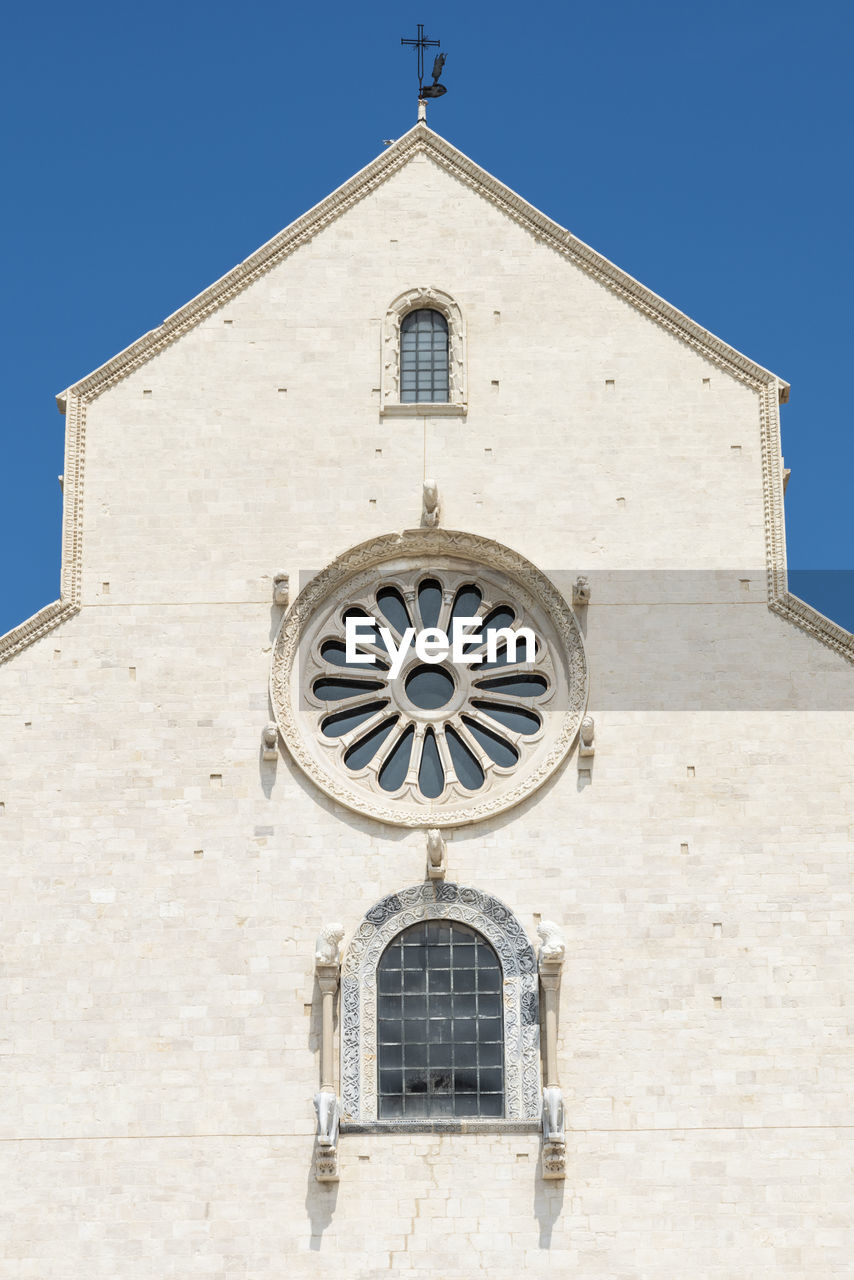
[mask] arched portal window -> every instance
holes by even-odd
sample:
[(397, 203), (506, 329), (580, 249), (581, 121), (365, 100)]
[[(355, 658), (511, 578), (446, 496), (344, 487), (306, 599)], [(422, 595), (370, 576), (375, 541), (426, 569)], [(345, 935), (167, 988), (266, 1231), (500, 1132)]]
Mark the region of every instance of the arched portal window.
[[(518, 919), (501, 901), (472, 887), (429, 880), (385, 896), (368, 910), (348, 944), (341, 971), (341, 1123), (456, 1126), (466, 1114), (476, 1124), (539, 1121), (542, 1111), (537, 958)], [(412, 1088), (425, 1071), (452, 1073), (449, 1094), (439, 1079)], [(451, 1044), (450, 1069), (432, 1049), (443, 1044)], [(499, 996), (500, 1026), (494, 1025), (494, 994)], [(386, 1118), (397, 1104), (392, 1099), (402, 1099), (399, 1119)], [(498, 1058), (501, 1079), (490, 1075), (492, 1058)], [(463, 1096), (476, 1099), (477, 1110), (463, 1110), (473, 1103), (456, 1101)], [(451, 996), (450, 1010), (447, 1002), (435, 1001), (440, 995)], [(401, 1071), (400, 1082), (384, 1074)], [(458, 1045), (474, 1047), (457, 1056)], [(474, 995), (475, 999), (473, 1007), (462, 999)], [(413, 1071), (409, 1089), (404, 1074)], [(413, 1003), (423, 995), (423, 1006)], [(459, 1070), (459, 1085), (452, 1077)]]
[(409, 287), (389, 304), (383, 322), (380, 412), (401, 416), (416, 416), (420, 413), (419, 402), (433, 403), (432, 415), (461, 417), (467, 412), (465, 326), (460, 306), (449, 293), (429, 285)]
[(402, 403), (439, 402), (447, 403), (449, 399), (449, 334), (447, 319), (438, 310), (422, 308), (411, 311), (403, 317), (400, 327), (400, 393)]
[(390, 1120), (441, 1117), (504, 1117), (504, 1046), (501, 966), (495, 950), (479, 932), (458, 922), (436, 920), (412, 925), (394, 937), (383, 953), (378, 968), (378, 1118)]

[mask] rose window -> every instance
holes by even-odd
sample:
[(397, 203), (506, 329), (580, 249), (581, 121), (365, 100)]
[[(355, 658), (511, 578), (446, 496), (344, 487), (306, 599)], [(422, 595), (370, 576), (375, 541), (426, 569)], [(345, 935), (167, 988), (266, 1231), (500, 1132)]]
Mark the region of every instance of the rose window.
[[(419, 540), (434, 551), (431, 556), (393, 556), (347, 578), (328, 591), (318, 592), (315, 578), (294, 606), (298, 618), (287, 617), (277, 644), (272, 686), (278, 724), (289, 747), (298, 734), (296, 759), (343, 803), (383, 818), (408, 825), (448, 825), (470, 821), (515, 803), (542, 781), (570, 745), (583, 712), (587, 689), (583, 650), (573, 615), (553, 587), (532, 566), (521, 580), (494, 565), (448, 554), (447, 538), (479, 539), (437, 531), (420, 531), (393, 542)], [(469, 620), (454, 652), (454, 639), (465, 618)], [(311, 607), (311, 595), (325, 596)]]
[[(317, 702), (317, 726), (348, 771), (373, 777), (382, 793), (414, 801), (437, 800), (448, 792), (475, 793), (485, 788), (488, 779), (511, 773), (544, 732), (546, 707), (555, 690), (553, 663), (546, 644), (518, 644), (513, 662), (502, 629), (526, 626), (536, 636), (524, 611), (496, 582), (445, 568), (436, 574), (413, 570), (366, 592), (333, 612), (312, 656), (319, 669), (308, 698)], [(481, 625), (480, 642), (466, 645), (466, 656), (482, 659), (476, 665), (424, 663), (411, 646), (399, 676), (392, 678), (392, 656), (379, 631), (385, 626), (398, 650), (407, 630), (435, 629), (452, 634), (455, 618), (476, 617)], [(343, 636), (347, 617), (376, 618), (376, 624), (362, 629), (361, 655), (355, 663), (347, 663)], [(486, 660), (490, 638), (496, 654), (493, 661)]]

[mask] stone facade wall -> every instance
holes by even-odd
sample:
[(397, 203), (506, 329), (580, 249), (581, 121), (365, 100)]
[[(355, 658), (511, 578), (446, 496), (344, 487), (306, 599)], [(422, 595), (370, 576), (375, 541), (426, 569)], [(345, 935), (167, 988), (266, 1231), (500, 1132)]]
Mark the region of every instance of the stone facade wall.
[[(1, 1118), (5, 1273), (17, 1278), (314, 1277), (537, 1275), (822, 1278), (842, 1275), (850, 1257), (851, 1083), (850, 971), (854, 678), (849, 662), (768, 611), (758, 396), (581, 272), (427, 158), (418, 158), (189, 334), (87, 408), (81, 612), (0, 668), (0, 891), (4, 904)], [(334, 805), (287, 758), (261, 759), (271, 645), (282, 614), (271, 598), (274, 571), (306, 576), (361, 539), (418, 524), (424, 475), (438, 479), (444, 524), (501, 540), (529, 557), (569, 595), (577, 572), (589, 573), (594, 595), (584, 614), (597, 752), (588, 779), (574, 754), (539, 792), (510, 813), (448, 834), (449, 877), (506, 901), (534, 939), (538, 916), (561, 921), (569, 944), (561, 996), (559, 1062), (569, 1128), (567, 1182), (543, 1183), (535, 1134), (349, 1134), (340, 1139), (341, 1184), (317, 1185), (311, 1167), (321, 1014), (312, 961), (318, 927), (339, 918), (350, 933), (374, 900), (424, 878), (424, 832), (387, 827)], [(466, 317), (468, 408), (465, 418), (380, 416), (382, 317), (394, 297), (416, 285), (448, 291)]]

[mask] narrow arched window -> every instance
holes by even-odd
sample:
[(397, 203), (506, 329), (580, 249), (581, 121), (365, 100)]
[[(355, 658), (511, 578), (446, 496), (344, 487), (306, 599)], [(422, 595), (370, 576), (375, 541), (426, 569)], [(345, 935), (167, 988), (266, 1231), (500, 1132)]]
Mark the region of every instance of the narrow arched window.
[(449, 335), (447, 319), (438, 311), (424, 308), (411, 311), (403, 317), (400, 326), (400, 393), (402, 402), (449, 402)]
[(455, 921), (437, 920), (415, 924), (395, 936), (382, 954), (378, 968), (378, 1110), (380, 1120), (440, 1117), (504, 1117), (504, 1041), (502, 1007), (502, 970), (496, 951), (480, 933)]

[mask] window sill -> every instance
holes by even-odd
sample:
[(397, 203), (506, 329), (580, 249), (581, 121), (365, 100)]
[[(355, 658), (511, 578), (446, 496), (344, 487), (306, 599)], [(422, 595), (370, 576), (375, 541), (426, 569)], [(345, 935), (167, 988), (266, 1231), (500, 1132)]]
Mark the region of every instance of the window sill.
[(388, 417), (464, 417), (467, 413), (467, 403), (429, 402), (413, 402), (388, 404), (380, 407), (380, 415)]
[(536, 1134), (542, 1130), (542, 1122), (538, 1120), (472, 1119), (436, 1119), (414, 1120), (340, 1121), (341, 1134), (423, 1133), (435, 1134), (448, 1133), (470, 1133), (505, 1134), (515, 1133)]

